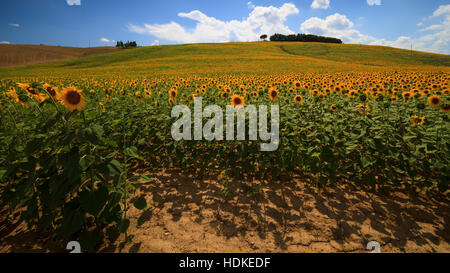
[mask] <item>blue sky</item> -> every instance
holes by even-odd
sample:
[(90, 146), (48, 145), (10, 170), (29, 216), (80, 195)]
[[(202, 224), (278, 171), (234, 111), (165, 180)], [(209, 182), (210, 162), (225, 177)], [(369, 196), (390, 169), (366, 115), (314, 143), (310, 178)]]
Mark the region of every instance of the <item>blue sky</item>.
[(116, 40), (135, 40), (141, 45), (208, 42), (255, 41), (261, 34), (288, 33), (309, 33), (340, 38), (346, 43), (377, 44), (405, 48), (433, 52), (450, 54), (450, 0), (274, 0), (270, 1), (264, 0), (233, 0), (221, 1), (199, 0), (166, 0), (162, 1), (142, 0), (1, 0), (0, 4), (0, 43), (27, 44), (39, 44), (86, 47), (114, 45)]

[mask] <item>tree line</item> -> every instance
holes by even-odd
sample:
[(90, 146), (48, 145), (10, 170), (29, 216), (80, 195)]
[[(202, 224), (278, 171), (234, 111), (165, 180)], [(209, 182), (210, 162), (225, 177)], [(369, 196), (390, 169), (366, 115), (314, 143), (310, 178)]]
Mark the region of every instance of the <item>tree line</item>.
[(137, 45), (136, 41), (128, 41), (125, 43), (122, 42), (124, 41), (117, 41), (116, 47), (121, 48), (133, 48), (137, 47)]
[(313, 42), (330, 43), (334, 43), (343, 44), (342, 40), (336, 38), (321, 36), (310, 34), (295, 34), (285, 35), (276, 33), (270, 37), (270, 41), (286, 41), (307, 42)]

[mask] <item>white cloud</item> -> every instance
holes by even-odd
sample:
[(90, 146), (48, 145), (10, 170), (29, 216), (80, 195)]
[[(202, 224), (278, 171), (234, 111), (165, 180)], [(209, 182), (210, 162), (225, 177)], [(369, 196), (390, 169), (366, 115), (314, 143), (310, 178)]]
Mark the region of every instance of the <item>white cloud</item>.
[(450, 13), (450, 4), (448, 5), (442, 5), (435, 11), (431, 17), (437, 17), (443, 15), (449, 15)]
[(328, 9), (330, 6), (330, 0), (314, 0), (311, 5), (311, 8), (316, 9)]
[(376, 5), (381, 5), (381, 0), (367, 0), (367, 4), (371, 6)]
[(196, 10), (186, 13), (178, 13), (179, 17), (191, 19), (197, 22), (196, 26), (193, 30), (189, 30), (174, 21), (166, 24), (144, 24), (144, 26), (133, 25), (133, 24), (128, 25), (128, 30), (141, 34), (146, 34), (155, 36), (160, 39), (164, 39), (169, 41), (183, 43), (220, 42), (255, 41), (258, 40), (261, 34), (271, 35), (275, 33), (290, 34), (294, 32), (285, 25), (286, 18), (291, 15), (298, 14), (299, 11), (293, 3), (285, 3), (279, 8), (271, 6), (254, 6), (250, 3), (248, 3), (252, 10), (248, 17), (240, 21), (238, 20), (224, 21), (206, 15), (200, 11)]
[(20, 27), (20, 25), (18, 24), (12, 23), (8, 24), (13, 27)]
[(77, 5), (81, 5), (81, 0), (66, 0), (66, 3), (70, 6)]
[(106, 38), (102, 37), (100, 40), (100, 41), (105, 43), (116, 42), (114, 40), (110, 40)]
[(419, 31), (423, 32), (422, 31), (438, 30), (443, 28), (445, 26), (438, 24), (436, 25), (432, 25), (425, 28), (420, 29)]
[(340, 38), (346, 43), (364, 44), (389, 46), (398, 48), (409, 49), (413, 46), (413, 49), (418, 50), (437, 53), (450, 54), (450, 9), (445, 9), (441, 7), (433, 14), (440, 14), (435, 16), (446, 15), (439, 24), (432, 25), (422, 29), (418, 33), (428, 30), (429, 34), (415, 37), (401, 36), (394, 40), (381, 39), (371, 36), (363, 34), (358, 30), (354, 28), (354, 24), (346, 16), (337, 13), (329, 16), (324, 19), (314, 17), (310, 18), (300, 25), (301, 32), (313, 34)]
[(10, 44), (10, 42), (8, 41), (0, 41), (0, 44)]
[(159, 40), (156, 40), (150, 45), (154, 46), (158, 46), (159, 44)]
[(309, 19), (302, 23), (300, 28), (303, 33), (320, 35), (340, 38), (347, 43), (368, 43), (374, 40), (371, 36), (364, 35), (357, 30), (353, 28), (354, 24), (344, 15), (338, 13), (329, 16), (324, 19), (313, 17)]

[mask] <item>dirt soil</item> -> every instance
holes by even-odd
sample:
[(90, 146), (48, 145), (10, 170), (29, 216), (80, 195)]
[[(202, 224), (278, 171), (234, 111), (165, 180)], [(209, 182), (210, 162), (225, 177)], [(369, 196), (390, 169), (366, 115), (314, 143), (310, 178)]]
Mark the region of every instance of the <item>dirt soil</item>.
[(67, 60), (83, 57), (108, 53), (120, 50), (114, 47), (94, 47), (88, 48), (66, 47), (57, 46), (35, 45), (5, 44), (0, 44), (0, 66), (9, 66), (28, 65), (46, 63)]
[[(224, 252), (229, 253), (266, 252), (369, 252), (365, 247), (370, 240), (380, 242), (382, 252), (450, 252), (450, 193), (430, 197), (421, 193), (412, 193), (402, 188), (387, 188), (376, 190), (355, 189), (350, 185), (328, 186), (326, 192), (306, 183), (299, 177), (284, 182), (251, 180), (247, 182), (234, 180), (228, 181), (219, 175), (203, 179), (195, 179), (176, 170), (146, 173), (153, 181), (141, 183), (133, 199), (145, 195), (149, 209), (143, 212), (133, 208), (128, 212), (131, 219), (130, 233), (134, 234), (133, 243), (120, 247), (121, 237), (114, 242), (105, 241), (99, 252), (158, 252), (169, 253)], [(7, 221), (4, 210), (0, 217), (0, 252), (64, 252), (64, 242), (56, 242), (48, 239), (48, 235), (28, 230), (25, 224), (13, 220)], [(137, 228), (138, 218), (143, 224)]]

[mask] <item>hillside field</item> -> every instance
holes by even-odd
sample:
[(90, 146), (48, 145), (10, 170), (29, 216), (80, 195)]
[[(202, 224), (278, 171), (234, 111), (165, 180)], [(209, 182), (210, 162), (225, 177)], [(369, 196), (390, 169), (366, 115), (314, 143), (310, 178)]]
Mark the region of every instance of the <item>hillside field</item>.
[(84, 48), (68, 47), (54, 46), (38, 45), (0, 44), (0, 67), (5, 66), (31, 65), (36, 64), (53, 62), (101, 54), (117, 51), (119, 49), (112, 47), (102, 47)]
[(111, 73), (130, 78), (141, 76), (186, 75), (194, 73), (208, 74), (241, 73), (251, 74), (266, 73), (340, 72), (365, 71), (381, 71), (399, 69), (416, 70), (441, 70), (448, 71), (450, 64), (450, 56), (418, 52), (378, 46), (354, 45), (343, 45), (312, 43), (279, 42), (252, 43), (194, 44), (144, 47), (94, 56), (80, 58), (49, 64), (4, 68), (0, 68), (0, 77), (35, 76), (53, 75), (60, 77), (69, 76), (73, 73), (78, 76), (96, 75), (108, 77)]

